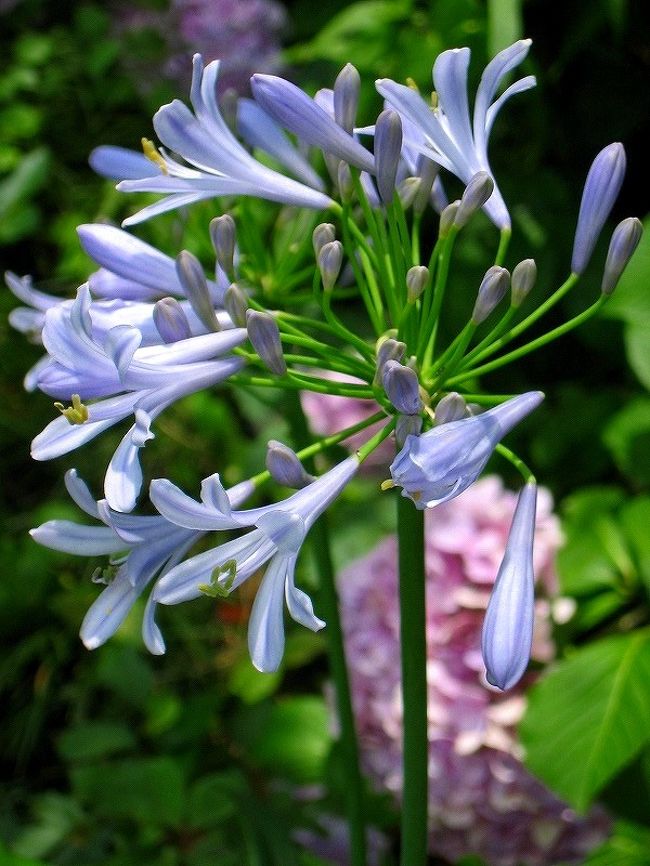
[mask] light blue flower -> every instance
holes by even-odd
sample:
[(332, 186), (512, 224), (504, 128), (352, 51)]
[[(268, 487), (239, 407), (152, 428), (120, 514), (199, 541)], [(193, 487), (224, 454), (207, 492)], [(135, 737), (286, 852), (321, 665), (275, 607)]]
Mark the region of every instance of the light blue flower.
[[(97, 502), (73, 468), (65, 474), (65, 483), (71, 497), (86, 514), (102, 522), (102, 526), (88, 526), (65, 520), (50, 520), (29, 532), (38, 543), (52, 549), (82, 556), (111, 556), (108, 578), (99, 578), (98, 582), (106, 582), (107, 586), (88, 610), (81, 627), (80, 636), (87, 649), (94, 649), (106, 642), (118, 629), (138, 598), (155, 577), (166, 573), (180, 560), (203, 533), (178, 527), (160, 516), (143, 516), (122, 514), (111, 509), (104, 499)], [(155, 622), (155, 603), (150, 597), (145, 608), (142, 627), (143, 640), (150, 652), (157, 655), (164, 653), (165, 647), (161, 632)], [(227, 492), (231, 506), (239, 506), (253, 490), (252, 484), (245, 482)]]
[(202, 57), (197, 54), (193, 60), (193, 74), (190, 97), (194, 113), (178, 100), (162, 106), (154, 116), (154, 128), (163, 145), (181, 156), (186, 164), (179, 163), (164, 151), (156, 154), (156, 161), (161, 171), (153, 176), (132, 177), (133, 161), (125, 158), (125, 179), (117, 185), (121, 191), (163, 193), (165, 198), (141, 210), (124, 221), (123, 225), (133, 225), (161, 213), (202, 200), (225, 195), (249, 195), (287, 204), (318, 209), (328, 208), (333, 201), (320, 190), (286, 177), (257, 161), (234, 136), (221, 116), (216, 96), (219, 61), (213, 61), (204, 68)]
[(129, 326), (114, 327), (108, 333), (104, 344), (98, 342), (93, 332), (90, 314), (91, 301), (87, 287), (80, 287), (76, 300), (69, 309), (59, 306), (47, 311), (42, 337), (49, 356), (38, 372), (37, 387), (52, 396), (68, 400), (74, 395), (79, 399), (103, 398), (85, 407), (87, 415), (78, 423), (70, 423), (66, 414), (52, 421), (32, 442), (32, 456), (38, 460), (52, 459), (73, 450), (130, 415), (135, 415), (135, 422), (117, 448), (109, 465), (105, 482), (105, 495), (112, 508), (128, 512), (133, 508), (142, 483), (142, 474), (139, 463), (139, 450), (153, 435), (150, 431), (151, 422), (170, 405), (185, 396), (221, 382), (242, 368), (244, 361), (236, 357), (217, 358), (246, 340), (246, 329), (235, 329), (194, 337), (169, 344), (140, 348), (141, 336), (138, 330)]
[(456, 497), (470, 486), (478, 477), (485, 467), (497, 444), (507, 433), (540, 404), (544, 397), (543, 392), (535, 391), (520, 395), (478, 415), (438, 425), (420, 436), (408, 436), (402, 449), (397, 455), (390, 468), (393, 484), (403, 488), (402, 495), (411, 498), (418, 509), (432, 507)]
[(537, 487), (532, 481), (525, 485), (520, 494), (509, 534), (504, 557), (498, 572), (485, 617), (482, 634), (482, 651), (488, 683), (503, 690), (512, 688), (519, 680), (525, 671), (529, 661), (533, 635), (534, 617), (534, 592), (533, 547), (535, 524)]
[(284, 501), (275, 504), (245, 511), (232, 511), (223, 491), (213, 484), (209, 497), (203, 494), (200, 503), (190, 498), (167, 480), (153, 480), (149, 496), (159, 512), (171, 522), (186, 528), (202, 531), (249, 528), (245, 535), (189, 559), (170, 570), (157, 583), (153, 594), (158, 603), (173, 604), (197, 598), (213, 587), (216, 594), (229, 593), (268, 563), (252, 609), (249, 625), (249, 649), (253, 663), (261, 671), (269, 672), (278, 669), (284, 650), (283, 598), (292, 619), (316, 632), (326, 624), (314, 614), (310, 598), (294, 584), (294, 570), (301, 545), (314, 522), (344, 488), (358, 468), (358, 459), (353, 455)]
[[(498, 87), (505, 76), (525, 59), (532, 40), (520, 40), (497, 54), (485, 69), (477, 91), (472, 122), (470, 116), (467, 89), (467, 75), (470, 56), (470, 48), (455, 49), (442, 52), (436, 60), (433, 69), (433, 81), (439, 105), (434, 109), (413, 89), (388, 79), (380, 79), (376, 84), (377, 90), (410, 124), (404, 125), (404, 137), (408, 145), (438, 163), (467, 184), (480, 170), (491, 174), (487, 152), (487, 144), (494, 121), (503, 104), (514, 94), (527, 90), (536, 84), (533, 75), (520, 79), (511, 85), (495, 100)], [(509, 213), (497, 185), (484, 207), (485, 212), (500, 229), (510, 228)]]
[(597, 154), (589, 170), (583, 191), (576, 230), (572, 258), (572, 271), (577, 274), (581, 274), (588, 264), (601, 231), (619, 194), (624, 179), (626, 167), (626, 159), (624, 147), (621, 143), (616, 142), (607, 146)]

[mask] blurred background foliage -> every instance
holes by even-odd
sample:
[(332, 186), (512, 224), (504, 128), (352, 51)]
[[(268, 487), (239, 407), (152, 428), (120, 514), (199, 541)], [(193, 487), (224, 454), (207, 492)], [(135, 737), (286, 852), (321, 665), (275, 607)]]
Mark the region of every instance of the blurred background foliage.
[[(111, 443), (101, 439), (69, 460), (39, 465), (30, 460), (28, 442), (52, 416), (48, 399), (22, 391), (21, 378), (40, 353), (6, 324), (15, 301), (7, 290), (0, 295), (1, 400), (0, 681), (0, 863), (15, 866), (82, 864), (173, 866), (324, 863), (291, 842), (295, 827), (317, 827), (322, 813), (340, 814), (345, 782), (323, 697), (327, 676), (323, 636), (290, 630), (285, 661), (277, 675), (259, 675), (248, 662), (245, 631), (249, 598), (244, 592), (214, 608), (210, 601), (182, 606), (162, 622), (171, 649), (163, 659), (149, 657), (140, 645), (137, 616), (107, 645), (90, 654), (78, 643), (77, 629), (96, 590), (90, 579), (95, 566), (39, 548), (26, 530), (52, 517), (78, 518), (62, 486), (63, 469), (73, 464), (97, 492)], [(649, 233), (602, 318), (517, 367), (493, 374), (489, 385), (496, 393), (541, 388), (549, 395), (534, 421), (511, 440), (558, 498), (567, 540), (558, 562), (563, 594), (578, 600), (578, 613), (556, 635), (565, 658), (534, 687), (522, 732), (530, 768), (578, 810), (603, 799), (618, 822), (612, 839), (587, 861), (593, 866), (650, 863), (650, 641), (648, 636), (650, 580), (650, 248)], [(540, 270), (537, 293), (557, 287), (567, 271), (582, 182), (593, 156), (611, 140), (625, 142), (629, 172), (611, 223), (629, 215), (646, 216), (650, 31), (644, 0), (430, 0), (363, 0), (357, 3), (296, 1), (285, 4), (280, 69), (309, 89), (331, 84), (341, 64), (353, 61), (364, 79), (361, 116), (370, 123), (380, 106), (372, 84), (376, 77), (412, 78), (427, 91), (433, 58), (446, 47), (470, 45), (474, 83), (491, 54), (525, 34), (535, 41), (525, 72), (538, 75), (538, 88), (508, 105), (493, 133), (492, 166), (514, 218), (510, 263), (534, 255)], [(151, 132), (150, 116), (161, 103), (186, 94), (185, 64), (194, 47), (174, 29), (182, 3), (145, 2), (137, 4), (0, 0), (0, 241), (4, 269), (33, 274), (38, 286), (64, 295), (85, 279), (91, 266), (76, 241), (75, 225), (96, 220), (120, 221), (134, 205), (88, 169), (88, 151), (102, 142), (134, 147)], [(156, 450), (144, 458), (151, 475), (165, 473), (190, 490), (218, 465), (229, 483), (258, 470), (268, 437), (289, 439), (280, 403), (222, 391), (185, 400), (159, 424)], [(367, 479), (348, 491), (335, 512), (338, 564), (363, 553), (391, 529), (391, 504), (380, 500), (377, 511), (359, 507), (375, 497), (376, 483)], [(463, 323), (495, 236), (486, 220), (477, 219), (461, 245), (448, 327)], [(143, 227), (138, 234), (174, 254), (180, 238), (197, 253), (208, 252), (207, 224), (211, 209), (195, 209), (183, 226), (171, 215)], [(578, 311), (597, 289), (607, 241), (605, 233), (580, 290), (566, 300), (556, 319)], [(373, 795), (368, 804), (372, 824), (391, 833), (396, 821), (387, 800)], [(309, 563), (303, 561), (302, 580), (314, 583)]]

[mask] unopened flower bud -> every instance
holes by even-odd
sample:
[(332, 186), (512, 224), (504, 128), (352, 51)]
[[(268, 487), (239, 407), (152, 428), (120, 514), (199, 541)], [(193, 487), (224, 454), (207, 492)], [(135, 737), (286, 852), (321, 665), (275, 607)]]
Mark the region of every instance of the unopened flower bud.
[(352, 134), (354, 128), (359, 100), (361, 82), (359, 73), (354, 65), (347, 63), (339, 73), (336, 79), (333, 90), (334, 113), (337, 124), (343, 128), (348, 134)]
[(603, 294), (610, 295), (614, 290), (623, 272), (639, 243), (643, 232), (643, 226), (638, 218), (627, 218), (616, 227), (612, 235), (606, 260), (601, 288)]
[(397, 190), (398, 196), (402, 207), (405, 211), (412, 205), (419, 190), (421, 182), (420, 178), (412, 176), (406, 178), (398, 185)]
[(460, 200), (456, 200), (447, 205), (442, 212), (440, 216), (439, 231), (439, 238), (444, 239), (449, 233), (455, 222), (456, 215), (460, 205)]
[(296, 489), (301, 489), (314, 481), (314, 476), (307, 473), (296, 454), (291, 448), (276, 440), (270, 440), (267, 446), (266, 467), (275, 481), (284, 486)]
[(403, 414), (398, 416), (395, 428), (395, 436), (397, 448), (401, 450), (405, 444), (406, 438), (410, 435), (418, 436), (422, 428), (422, 418), (420, 414), (415, 415)]
[(337, 184), (341, 200), (346, 203), (351, 199), (354, 188), (350, 166), (346, 163), (342, 161), (338, 163), (337, 174)]
[(454, 221), (457, 228), (461, 228), (465, 226), (474, 213), (482, 207), (490, 197), (494, 189), (494, 182), (491, 176), (486, 171), (480, 171), (471, 178), (464, 191)]
[(215, 250), (217, 261), (226, 274), (232, 277), (234, 270), (234, 257), (236, 238), (236, 229), (234, 219), (227, 213), (212, 220), (209, 227), (212, 244)]
[(440, 166), (432, 160), (422, 155), (418, 158), (417, 167), (417, 174), (420, 180), (420, 185), (413, 202), (413, 210), (416, 215), (422, 214), (428, 206), (433, 184), (440, 170)]
[(439, 425), (459, 420), (466, 417), (467, 411), (466, 402), (462, 396), (456, 392), (448, 392), (438, 403), (435, 409), (435, 424)]
[(172, 343), (191, 337), (191, 331), (189, 323), (181, 305), (175, 298), (165, 297), (156, 302), (153, 309), (153, 321), (164, 343)]
[(507, 293), (510, 281), (510, 275), (507, 269), (497, 266), (492, 266), (486, 273), (480, 285), (471, 320), (475, 324), (479, 324), (485, 320)]
[(390, 360), (400, 361), (404, 354), (406, 347), (405, 343), (398, 341), (392, 337), (388, 336), (379, 339), (376, 348), (376, 371), (373, 384), (377, 385), (382, 382), (383, 369), (386, 363)]
[(328, 223), (321, 223), (315, 227), (312, 236), (312, 240), (315, 258), (318, 260), (319, 253), (324, 245), (335, 240), (336, 237), (334, 224)]
[(422, 265), (410, 268), (406, 275), (407, 299), (409, 303), (413, 303), (421, 295), (429, 280), (430, 275), (427, 267)]
[(394, 360), (388, 360), (382, 369), (382, 383), (387, 396), (391, 403), (400, 413), (412, 415), (419, 414), (422, 408), (422, 402), (420, 398), (419, 383), (417, 375), (414, 370), (401, 364)]
[(338, 241), (333, 241), (324, 245), (321, 249), (318, 256), (318, 265), (322, 279), (323, 287), (326, 291), (332, 289), (337, 279), (341, 269), (343, 254), (343, 249), (342, 244)]
[(182, 250), (176, 258), (176, 269), (178, 277), (185, 291), (187, 299), (197, 316), (209, 331), (218, 331), (220, 327), (215, 313), (206, 278), (201, 265), (197, 258), (187, 250)]
[(511, 305), (516, 308), (521, 305), (535, 284), (537, 273), (536, 265), (534, 259), (527, 259), (518, 263), (513, 270), (511, 278)]
[(606, 146), (594, 159), (587, 176), (583, 192), (575, 235), (572, 259), (572, 271), (577, 274), (583, 273), (590, 259), (597, 240), (617, 197), (623, 182), (626, 166), (626, 158), (623, 145), (617, 142)]
[(279, 376), (284, 375), (288, 369), (283, 356), (282, 347), (278, 325), (274, 318), (270, 313), (248, 309), (246, 313), (246, 324), (250, 341), (261, 360), (269, 370)]
[(384, 203), (392, 202), (395, 189), (395, 180), (402, 147), (402, 125), (400, 116), (393, 109), (387, 109), (381, 113), (377, 119), (375, 129), (375, 143), (374, 148), (377, 186), (380, 196)]
[(224, 297), (224, 308), (236, 326), (241, 327), (246, 327), (246, 315), (248, 308), (248, 302), (247, 295), (237, 283), (232, 283), (225, 292)]

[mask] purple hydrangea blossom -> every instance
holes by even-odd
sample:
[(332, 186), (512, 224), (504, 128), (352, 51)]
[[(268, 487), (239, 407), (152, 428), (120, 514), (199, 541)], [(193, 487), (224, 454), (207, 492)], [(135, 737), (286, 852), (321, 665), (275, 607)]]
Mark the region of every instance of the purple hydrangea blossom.
[[(428, 688), (430, 853), (453, 862), (467, 854), (482, 856), (489, 866), (554, 866), (559, 862), (576, 862), (603, 841), (611, 826), (607, 816), (598, 808), (581, 818), (525, 770), (515, 728), (525, 709), (524, 687), (532, 681), (532, 673), (508, 695), (485, 688), (480, 645), (483, 619), (515, 509), (516, 495), (504, 490), (499, 479), (489, 476), (475, 483), (464, 495), (426, 512), (427, 672)], [(399, 655), (399, 619), (396, 540), (388, 538), (361, 560), (348, 565), (339, 576), (339, 588), (354, 704), (364, 769), (377, 787), (401, 798), (401, 750), (402, 720)], [(549, 493), (541, 488), (536, 519), (534, 564), (540, 592), (552, 595), (557, 587), (553, 561), (562, 539)], [(549, 662), (555, 653), (550, 633), (552, 602), (543, 597), (536, 601), (536, 622), (532, 653), (536, 661)]]

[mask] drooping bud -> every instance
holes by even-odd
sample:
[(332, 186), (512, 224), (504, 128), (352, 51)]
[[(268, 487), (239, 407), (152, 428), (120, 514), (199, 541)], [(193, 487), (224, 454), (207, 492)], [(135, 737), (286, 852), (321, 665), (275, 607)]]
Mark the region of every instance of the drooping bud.
[(246, 324), (250, 341), (261, 360), (269, 370), (279, 376), (284, 375), (288, 369), (283, 356), (282, 347), (278, 325), (271, 313), (247, 309), (246, 314)]
[(455, 216), (454, 223), (458, 229), (465, 226), (474, 213), (482, 207), (489, 199), (494, 189), (494, 181), (487, 171), (480, 171), (471, 178), (464, 191), (457, 211)]
[(481, 283), (471, 318), (474, 324), (479, 324), (485, 320), (507, 293), (510, 282), (510, 275), (507, 269), (497, 266), (492, 266), (486, 273)]
[(382, 383), (387, 396), (394, 407), (401, 413), (409, 415), (419, 414), (422, 408), (422, 402), (420, 397), (418, 376), (414, 370), (401, 364), (395, 360), (388, 360), (383, 367), (382, 376)]
[(640, 241), (643, 231), (643, 224), (636, 218), (627, 218), (616, 227), (612, 235), (605, 265), (601, 288), (601, 292), (606, 295), (611, 295), (615, 288), (625, 268), (630, 260)]
[(444, 239), (449, 233), (455, 222), (456, 215), (460, 205), (460, 200), (455, 200), (446, 206), (440, 215), (439, 232), (439, 238)]
[(419, 265), (410, 268), (406, 275), (407, 299), (409, 303), (413, 303), (422, 293), (429, 281), (430, 274), (427, 267)]
[(466, 417), (467, 411), (466, 401), (461, 395), (456, 392), (448, 392), (438, 403), (435, 409), (435, 424), (439, 425), (459, 420)]
[(420, 186), (413, 202), (413, 209), (416, 215), (421, 215), (428, 206), (433, 184), (440, 170), (440, 166), (432, 160), (422, 155), (418, 158), (417, 167), (417, 174), (420, 179)]
[(234, 220), (229, 214), (225, 214), (212, 220), (209, 227), (212, 244), (215, 250), (217, 261), (228, 276), (232, 277), (234, 273), (234, 264), (233, 264), (236, 240), (236, 228)]
[(324, 245), (335, 240), (336, 237), (334, 224), (328, 223), (322, 223), (316, 226), (312, 234), (312, 241), (315, 258), (318, 260), (319, 253)]
[(343, 254), (343, 249), (342, 244), (338, 241), (333, 241), (324, 245), (321, 249), (318, 256), (318, 266), (320, 271), (323, 284), (323, 288), (327, 291), (333, 288), (341, 269)]
[(534, 286), (537, 275), (537, 269), (534, 259), (527, 259), (518, 263), (513, 270), (511, 278), (511, 305), (516, 308), (520, 306)]
[(336, 123), (344, 129), (348, 134), (352, 134), (354, 128), (358, 106), (361, 82), (359, 73), (354, 65), (347, 63), (339, 73), (335, 81), (333, 92), (334, 112)]
[(314, 476), (307, 473), (299, 459), (293, 450), (279, 441), (271, 440), (267, 444), (266, 467), (275, 481), (284, 486), (296, 489), (301, 489), (314, 481)]
[(224, 308), (236, 326), (241, 327), (246, 327), (246, 313), (248, 309), (248, 302), (247, 295), (237, 283), (232, 283), (225, 292), (224, 297)]
[(209, 331), (218, 331), (220, 327), (214, 309), (207, 282), (202, 266), (196, 257), (190, 251), (182, 250), (176, 258), (176, 269), (178, 277), (185, 291), (188, 300), (195, 313)]
[(392, 202), (395, 189), (395, 181), (402, 145), (402, 125), (400, 116), (393, 109), (387, 109), (381, 113), (377, 119), (375, 129), (375, 144), (374, 148), (377, 186), (380, 196), (384, 203)]
[(153, 321), (164, 343), (172, 343), (191, 337), (191, 331), (189, 323), (182, 307), (174, 297), (167, 297), (161, 299), (154, 304), (153, 313)]
[(575, 235), (572, 259), (572, 271), (577, 274), (582, 274), (588, 264), (597, 240), (617, 197), (623, 182), (626, 166), (626, 157), (622, 143), (616, 142), (605, 147), (595, 158), (588, 173), (583, 192)]
[(348, 202), (352, 197), (354, 186), (350, 166), (346, 163), (342, 161), (338, 163), (337, 174), (337, 184), (341, 200), (344, 202)]
[(374, 377), (373, 384), (377, 385), (382, 383), (383, 370), (386, 363), (390, 360), (400, 361), (402, 358), (406, 349), (405, 343), (398, 341), (392, 337), (388, 336), (379, 339), (376, 346), (376, 372)]
[(410, 176), (406, 178), (398, 185), (397, 190), (398, 196), (402, 207), (405, 211), (412, 205), (416, 197), (420, 187), (421, 181), (419, 177)]
[(418, 436), (421, 432), (423, 420), (420, 414), (414, 415), (400, 414), (397, 419), (395, 429), (395, 436), (397, 448), (401, 450), (405, 443), (407, 436), (411, 435)]
[(532, 642), (534, 619), (534, 591), (533, 546), (535, 528), (537, 488), (534, 482), (528, 482), (520, 493), (507, 542), (504, 557), (498, 572), (486, 613), (482, 633), (482, 652), (488, 683), (503, 690), (510, 689), (518, 682), (528, 666)]

